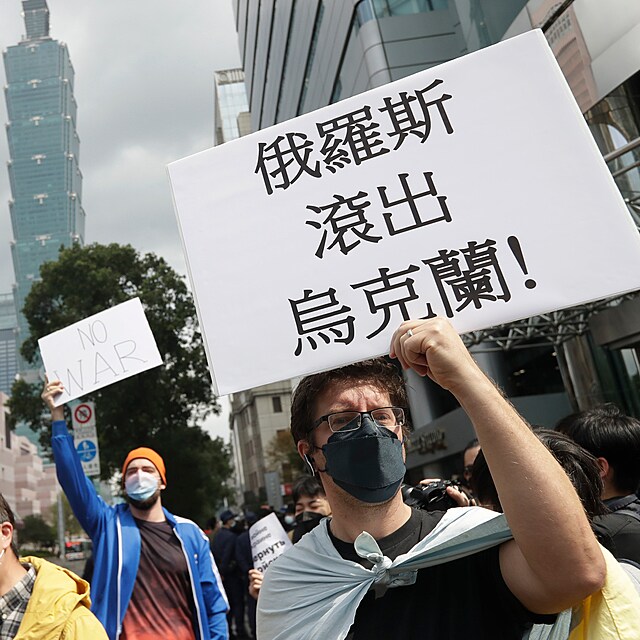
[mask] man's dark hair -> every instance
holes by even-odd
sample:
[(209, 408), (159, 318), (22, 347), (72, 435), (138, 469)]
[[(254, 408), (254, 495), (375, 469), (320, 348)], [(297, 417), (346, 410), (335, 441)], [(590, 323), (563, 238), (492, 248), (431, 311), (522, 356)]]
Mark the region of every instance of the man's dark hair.
[(302, 496), (316, 497), (317, 495), (325, 496), (325, 492), (322, 486), (316, 476), (304, 475), (297, 479), (293, 486), (292, 495), (294, 504), (296, 504)]
[(467, 443), (467, 444), (463, 450), (463, 456), (469, 450), (473, 448), (481, 446), (480, 445), (479, 441), (476, 437)]
[[(0, 492), (0, 524), (5, 522), (9, 522), (12, 526), (15, 533), (15, 518), (14, 514), (6, 500)], [(15, 556), (19, 558), (19, 552), (15, 541), (12, 537), (11, 549)]]
[[(291, 413), (291, 433), (296, 443), (302, 439), (306, 439), (311, 430), (311, 426), (314, 419), (315, 402), (317, 398), (324, 390), (333, 385), (346, 386), (369, 385), (389, 394), (391, 405), (404, 408), (407, 415), (407, 396), (403, 379), (396, 367), (382, 358), (376, 358), (363, 361), (303, 378), (293, 393)], [(408, 423), (404, 428), (405, 433), (409, 431)]]
[[(600, 468), (595, 457), (566, 435), (552, 430), (539, 428), (534, 430), (536, 435), (552, 454), (568, 476), (572, 483), (581, 501), (587, 515), (590, 519), (594, 516), (603, 514), (607, 511), (600, 497), (603, 489), (603, 483), (600, 473)], [(499, 511), (503, 511), (499, 499), (498, 494), (483, 453), (481, 449), (474, 463), (471, 480), (473, 492), (481, 504), (491, 505)]]
[(640, 421), (624, 414), (615, 404), (608, 403), (594, 408), (570, 415), (560, 420), (556, 427), (558, 431), (564, 433), (596, 457), (601, 457), (606, 459), (613, 471), (612, 481), (616, 488), (627, 493), (634, 493), (638, 488), (640, 477)]

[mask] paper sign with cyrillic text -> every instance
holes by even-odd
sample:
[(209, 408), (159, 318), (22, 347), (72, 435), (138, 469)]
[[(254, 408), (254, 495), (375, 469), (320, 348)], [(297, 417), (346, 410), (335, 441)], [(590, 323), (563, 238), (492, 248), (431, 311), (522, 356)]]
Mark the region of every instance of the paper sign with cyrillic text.
[(279, 521), (275, 513), (271, 513), (250, 527), (249, 532), (252, 553), (253, 567), (263, 573), (269, 565), (279, 556), (292, 546), (291, 541)]
[(171, 164), (168, 172), (208, 357), (219, 393), (224, 394), (345, 364), (387, 352), (392, 333), (403, 320), (441, 316), (449, 318), (459, 332), (468, 332), (634, 290), (640, 288), (640, 238), (611, 175), (542, 33), (536, 30)]
[(162, 360), (139, 298), (134, 298), (41, 338), (38, 342), (48, 380), (62, 380), (65, 391), (56, 398), (56, 406), (162, 364)]

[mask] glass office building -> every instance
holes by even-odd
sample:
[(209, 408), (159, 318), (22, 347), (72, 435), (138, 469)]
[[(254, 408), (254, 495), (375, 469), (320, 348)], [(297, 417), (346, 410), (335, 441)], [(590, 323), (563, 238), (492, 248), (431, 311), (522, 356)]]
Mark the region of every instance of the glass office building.
[(17, 321), (15, 307), (12, 293), (0, 294), (0, 391), (8, 395), (10, 394), (12, 384), (18, 371), (16, 340)]
[[(235, 18), (254, 132), (458, 57), (535, 28), (543, 31), (636, 223), (640, 222), (640, 3), (633, 0), (608, 3), (597, 0), (280, 0), (234, 0)], [(615, 402), (630, 414), (640, 417), (640, 298), (633, 295), (525, 320), (464, 337), (483, 368), (502, 388), (530, 423), (552, 426), (561, 415), (606, 401)], [(474, 434), (472, 426), (451, 395), (417, 376), (409, 376), (408, 388), (414, 432), (407, 457), (410, 479), (447, 476), (460, 469), (459, 454)]]
[(242, 69), (228, 69), (214, 72), (215, 92), (215, 146), (224, 143), (250, 133), (250, 128), (247, 98), (244, 80), (244, 73)]
[(79, 140), (76, 130), (77, 108), (73, 93), (74, 72), (66, 45), (51, 38), (49, 34), (49, 12), (46, 0), (22, 0), (26, 34), (18, 44), (7, 48), (3, 54), (6, 77), (5, 94), (9, 121), (6, 125), (10, 156), (8, 167), (12, 198), (9, 204), (13, 232), (12, 253), (15, 278), (14, 295), (18, 321), (17, 342), (21, 343), (28, 334), (28, 326), (21, 312), (26, 297), (44, 262), (56, 259), (60, 246), (83, 241), (85, 216), (81, 203), (82, 176), (79, 167)]

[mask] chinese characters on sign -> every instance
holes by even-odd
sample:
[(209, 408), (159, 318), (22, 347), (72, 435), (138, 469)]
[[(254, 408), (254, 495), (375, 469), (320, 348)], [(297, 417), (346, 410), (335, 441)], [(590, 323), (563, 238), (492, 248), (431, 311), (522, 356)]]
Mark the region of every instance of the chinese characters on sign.
[[(391, 273), (388, 267), (378, 268), (379, 276), (364, 282), (351, 284), (351, 289), (361, 289), (365, 296), (369, 311), (373, 315), (380, 313), (382, 318), (378, 327), (365, 337), (370, 340), (388, 327), (410, 319), (407, 303), (424, 298), (416, 290), (416, 279), (432, 279), (440, 297), (436, 309), (443, 309), (446, 316), (450, 318), (470, 305), (477, 309), (489, 303), (508, 302), (512, 297), (497, 256), (496, 240), (487, 239), (482, 242), (469, 241), (466, 247), (455, 250), (440, 249), (438, 256), (421, 260), (422, 265), (411, 264), (405, 269)], [(335, 287), (321, 292), (305, 290), (302, 299), (289, 299), (299, 337), (295, 350), (295, 356), (301, 356), (305, 337), (312, 350), (318, 349), (319, 337), (326, 345), (330, 342), (348, 344), (356, 337), (354, 316), (350, 314), (351, 308), (337, 300)], [(514, 236), (509, 236), (506, 242), (522, 271), (526, 276), (527, 271), (519, 240)], [(425, 314), (421, 317), (428, 318), (436, 316), (431, 300), (424, 300)], [(534, 289), (537, 284), (534, 279), (527, 279), (524, 286), (528, 289)], [(362, 317), (360, 321), (366, 324), (366, 320)], [(423, 265), (429, 268), (426, 274)]]
[[(271, 144), (258, 143), (256, 172), (261, 174), (268, 196), (278, 188), (286, 190), (304, 174), (321, 179), (324, 168), (332, 174), (352, 163), (356, 165), (399, 149), (410, 133), (417, 136), (421, 144), (427, 141), (432, 129), (432, 109), (436, 112), (447, 134), (455, 133), (444, 104), (453, 97), (445, 92), (435, 97), (443, 80), (437, 79), (426, 87), (412, 93), (400, 92), (396, 98), (383, 97), (383, 106), (374, 110), (387, 116), (385, 135), (392, 144), (385, 146), (381, 123), (375, 120), (368, 105), (333, 119), (316, 123), (316, 129), (323, 143), (319, 150), (323, 162), (313, 156), (316, 144), (303, 133), (293, 132), (277, 136)], [(394, 190), (386, 185), (376, 185), (374, 198), (363, 189), (351, 194), (334, 194), (332, 202), (307, 205), (307, 209), (317, 216), (305, 223), (322, 233), (314, 256), (321, 259), (334, 248), (346, 255), (364, 242), (378, 244), (383, 238), (382, 232), (392, 236), (439, 222), (452, 222), (445, 195), (438, 194), (431, 171), (422, 171), (425, 186), (412, 190), (409, 172), (397, 174), (401, 196), (387, 195)], [(481, 300), (497, 300), (491, 281), (492, 266), (503, 292), (498, 298), (507, 299), (508, 291), (495, 257), (495, 249), (471, 244), (461, 251), (441, 252), (442, 256), (423, 262), (432, 268), (448, 317), (453, 315), (443, 284), (449, 285), (455, 298), (463, 303), (459, 309), (472, 302), (478, 308)], [(303, 354), (303, 337), (314, 351), (320, 342), (350, 344), (354, 337), (354, 318), (350, 308), (336, 300), (336, 289), (330, 288), (318, 293), (306, 288), (301, 299), (289, 299), (298, 333), (295, 356)], [(392, 308), (397, 308), (403, 320), (410, 318), (406, 303), (420, 298), (415, 291), (413, 278), (396, 279), (419, 270), (420, 266), (410, 265), (406, 270), (390, 274), (388, 268), (379, 268), (379, 278), (351, 285), (353, 289), (363, 289), (371, 314), (382, 312), (382, 323), (366, 337), (373, 338), (388, 327), (392, 317)], [(367, 215), (373, 201), (385, 226), (380, 231)], [(459, 268), (459, 253), (466, 256), (466, 270)], [(427, 301), (425, 317), (434, 317), (431, 304)], [(417, 202), (428, 195), (434, 199)]]
[[(375, 234), (375, 226), (365, 214), (366, 209), (372, 205), (367, 192), (359, 191), (356, 195), (347, 197), (334, 193), (334, 202), (322, 206), (308, 205), (306, 208), (317, 214), (328, 212), (322, 221), (309, 220), (305, 223), (317, 229), (323, 229), (321, 239), (315, 254), (319, 258), (337, 245), (341, 253), (347, 254), (358, 246), (362, 241), (376, 243), (382, 240), (382, 236)], [(385, 211), (381, 214), (388, 235), (392, 236), (438, 222), (451, 222), (451, 217), (446, 203), (447, 197), (437, 193), (432, 176), (432, 172), (423, 172), (422, 176), (428, 187), (426, 191), (413, 193), (408, 181), (409, 173), (402, 173), (397, 176), (404, 196), (393, 201), (387, 200), (387, 186), (377, 186), (379, 203), (385, 210), (406, 204), (406, 208), (393, 212)], [(426, 196), (434, 196), (437, 202), (427, 201), (419, 206), (416, 201)], [(328, 237), (332, 240), (327, 246)]]
[[(432, 130), (432, 112), (435, 110), (447, 134), (453, 134), (454, 130), (444, 105), (452, 96), (443, 92), (437, 98), (443, 80), (437, 79), (428, 86), (413, 93), (399, 92), (396, 101), (389, 97), (383, 97), (384, 106), (373, 109), (368, 105), (330, 120), (316, 123), (316, 129), (322, 144), (319, 150), (314, 154), (319, 141), (314, 141), (303, 132), (289, 132), (284, 135), (278, 135), (270, 144), (259, 142), (255, 172), (260, 174), (267, 194), (271, 196), (276, 188), (286, 190), (305, 174), (314, 178), (322, 178), (321, 161), (331, 174), (352, 163), (357, 166), (368, 160), (396, 151), (402, 146), (409, 134), (415, 134), (421, 143), (427, 142)], [(386, 115), (384, 126), (373, 117), (379, 112)], [(382, 131), (385, 127), (384, 135), (390, 140), (385, 142)]]

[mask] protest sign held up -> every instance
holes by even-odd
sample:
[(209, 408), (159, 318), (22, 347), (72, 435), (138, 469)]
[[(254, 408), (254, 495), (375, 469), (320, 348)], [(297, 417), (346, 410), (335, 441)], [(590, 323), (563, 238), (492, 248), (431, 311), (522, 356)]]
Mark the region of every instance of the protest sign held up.
[(403, 319), (448, 316), (459, 332), (476, 330), (640, 288), (640, 240), (620, 195), (542, 33), (531, 32), (169, 165), (169, 171), (176, 209), (207, 352), (218, 392), (224, 394), (282, 379), (318, 371), (387, 352), (391, 333)]
[(56, 400), (56, 407), (101, 388), (162, 364), (162, 359), (158, 350), (139, 298), (134, 298), (48, 335), (38, 341), (46, 373), (50, 380), (58, 379), (63, 382), (65, 390)]
[(274, 512), (252, 525), (249, 531), (254, 568), (262, 572), (279, 556), (292, 546), (291, 542)]

